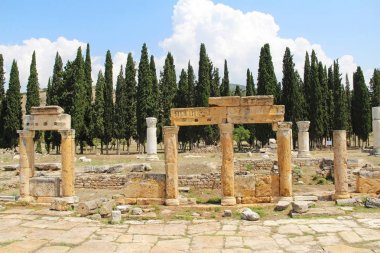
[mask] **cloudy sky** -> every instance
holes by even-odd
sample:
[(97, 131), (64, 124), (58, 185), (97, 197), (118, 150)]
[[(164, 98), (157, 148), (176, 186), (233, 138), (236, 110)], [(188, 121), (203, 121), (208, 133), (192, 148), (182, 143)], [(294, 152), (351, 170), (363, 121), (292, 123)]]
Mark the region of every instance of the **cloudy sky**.
[(347, 74), (352, 80), (352, 74), (358, 65), (362, 66), (368, 82), (374, 68), (380, 68), (380, 31), (377, 27), (378, 19), (376, 13), (380, 8), (380, 0), (323, 0), (315, 1), (293, 0), (212, 0), (133, 0), (129, 1), (117, 0), (112, 1), (90, 0), (77, 1), (25, 0), (2, 0), (0, 20), (0, 53), (4, 58), (8, 81), (11, 61), (15, 58), (19, 67), (22, 90), (25, 91), (33, 49), (36, 51), (40, 86), (46, 88), (48, 79), (51, 74), (57, 50), (65, 61), (74, 59), (78, 47), (90, 42), (93, 67), (93, 79), (96, 80), (97, 72), (103, 68), (106, 50), (110, 49), (113, 56), (115, 79), (121, 65), (125, 65), (128, 52), (132, 52), (136, 62), (140, 57), (141, 45), (146, 42), (150, 52), (156, 57), (157, 70), (161, 69), (168, 50), (174, 55), (177, 75), (189, 60), (197, 70), (200, 43), (205, 43), (207, 51), (215, 66), (219, 67), (222, 73), (224, 58), (228, 61), (231, 82), (245, 84), (246, 69), (250, 68), (256, 77), (260, 48), (266, 43), (270, 44), (276, 75), (280, 82), (282, 75), (282, 57), (287, 46), (291, 49), (297, 68), (302, 76), (305, 52), (314, 49), (319, 59), (329, 66), (334, 59), (339, 59), (342, 75)]

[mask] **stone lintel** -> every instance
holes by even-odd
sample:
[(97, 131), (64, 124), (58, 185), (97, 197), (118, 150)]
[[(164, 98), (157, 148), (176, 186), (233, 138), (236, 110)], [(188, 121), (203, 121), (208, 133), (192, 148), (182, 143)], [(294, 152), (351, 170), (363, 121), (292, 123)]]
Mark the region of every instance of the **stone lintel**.
[(258, 106), (249, 106), (231, 107), (227, 107), (227, 122), (235, 124), (245, 124), (266, 123), (272, 123), (282, 121), (284, 120), (284, 111), (285, 109), (283, 105), (262, 105)]
[(69, 130), (71, 127), (71, 116), (67, 114), (48, 114), (50, 115), (42, 114), (38, 114), (36, 115), (25, 115), (23, 119), (23, 128), (27, 130), (39, 130), (44, 131), (53, 130)]
[(271, 95), (262, 95), (260, 96), (253, 96), (243, 97), (237, 96), (215, 97), (210, 97), (208, 101), (209, 105), (209, 106), (214, 107), (212, 106), (226, 107), (247, 106), (254, 106), (269, 105), (273, 105), (274, 103), (274, 97)]
[(35, 107), (31, 107), (31, 115), (54, 115), (62, 114), (64, 111), (60, 106), (52, 105), (48, 106), (43, 106)]

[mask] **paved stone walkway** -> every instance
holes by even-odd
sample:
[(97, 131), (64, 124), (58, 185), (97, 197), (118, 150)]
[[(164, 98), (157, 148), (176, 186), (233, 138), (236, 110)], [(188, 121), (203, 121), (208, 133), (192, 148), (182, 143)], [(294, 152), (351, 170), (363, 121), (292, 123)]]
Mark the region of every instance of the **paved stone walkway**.
[(254, 252), (342, 252), (346, 253), (355, 252), (380, 252), (380, 213), (357, 213), (336, 218), (304, 219), (286, 219), (251, 222), (236, 220), (225, 220), (219, 221), (211, 220), (177, 221), (164, 222), (160, 221), (129, 221), (119, 225), (108, 225), (100, 222), (78, 217), (68, 217), (63, 213), (53, 212), (45, 210), (26, 209), (9, 209), (0, 213), (0, 253), (22, 253), (26, 252), (49, 253), (68, 253), (137, 252), (221, 252), (225, 253)]

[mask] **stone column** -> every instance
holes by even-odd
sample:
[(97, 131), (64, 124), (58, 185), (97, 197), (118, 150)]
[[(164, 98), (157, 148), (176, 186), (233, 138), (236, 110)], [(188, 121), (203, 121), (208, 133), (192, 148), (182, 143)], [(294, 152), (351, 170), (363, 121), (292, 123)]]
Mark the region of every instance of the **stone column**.
[(157, 129), (156, 127), (157, 119), (153, 117), (148, 117), (147, 119), (146, 117), (147, 129), (147, 155), (146, 160), (159, 160), (158, 156), (157, 155), (157, 134), (156, 136)]
[(75, 149), (75, 130), (60, 130), (61, 138), (61, 149), (62, 171), (62, 193), (63, 197), (70, 197), (75, 195), (74, 183), (75, 177), (74, 163)]
[(298, 153), (297, 157), (300, 158), (308, 158), (312, 155), (310, 155), (309, 146), (309, 132), (308, 132), (310, 124), (310, 121), (299, 121), (297, 122), (298, 132)]
[(223, 124), (219, 124), (220, 133), (220, 137), (222, 152), (222, 157), (221, 178), (222, 196), (221, 205), (226, 206), (236, 205), (236, 199), (234, 195), (234, 161), (233, 138), (233, 133), (234, 125), (230, 123), (225, 123)]
[(334, 130), (333, 133), (334, 155), (334, 176), (335, 192), (335, 196), (334, 194), (335, 199), (339, 199), (350, 198), (350, 194), (348, 192), (348, 188), (347, 165), (347, 151), (346, 134), (346, 130)]
[(165, 160), (166, 182), (166, 197), (165, 204), (169, 206), (179, 205), (178, 177), (178, 135), (179, 127), (175, 126), (165, 126), (163, 129), (164, 138), (165, 154)]
[(278, 163), (280, 178), (280, 196), (292, 196), (292, 177), (291, 156), (291, 150), (290, 146), (291, 140), (291, 134), (292, 122), (279, 122), (277, 126), (277, 145)]
[(32, 167), (34, 172), (34, 149), (33, 140), (35, 133), (34, 131), (24, 130), (20, 130), (16, 132), (20, 133), (19, 134), (19, 146), (20, 160), (19, 158), (20, 170), (19, 174), (20, 176), (20, 194), (21, 200), (28, 201), (32, 200), (32, 197), (30, 196), (29, 179), (33, 174)]
[(372, 107), (372, 120), (373, 138), (373, 149), (372, 154), (375, 155), (380, 155), (380, 107)]

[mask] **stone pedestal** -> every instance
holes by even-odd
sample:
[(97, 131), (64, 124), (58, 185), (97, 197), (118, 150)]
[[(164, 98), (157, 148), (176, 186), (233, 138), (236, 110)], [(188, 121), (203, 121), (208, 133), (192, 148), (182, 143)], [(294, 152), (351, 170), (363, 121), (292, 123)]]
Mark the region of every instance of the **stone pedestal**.
[(307, 158), (311, 157), (309, 149), (309, 132), (308, 132), (310, 124), (310, 121), (299, 121), (297, 122), (298, 132), (298, 153), (297, 157), (300, 158)]
[(165, 160), (166, 182), (166, 198), (165, 205), (179, 205), (178, 179), (178, 147), (177, 147), (179, 127), (173, 126), (165, 126), (163, 129), (164, 138), (165, 154)]
[(74, 163), (75, 149), (75, 130), (60, 130), (61, 138), (61, 149), (62, 171), (62, 193), (63, 197), (69, 197), (75, 195), (74, 183), (75, 177)]
[(291, 157), (291, 150), (290, 146), (291, 140), (291, 132), (292, 122), (280, 122), (277, 126), (277, 143), (278, 163), (280, 178), (280, 195), (285, 197), (292, 196), (292, 178)]
[(147, 155), (146, 160), (159, 160), (158, 156), (157, 155), (157, 134), (156, 136), (157, 129), (156, 127), (157, 119), (153, 117), (148, 117), (147, 119), (146, 117), (147, 129), (147, 148), (146, 146)]
[(380, 155), (380, 107), (373, 107), (372, 110), (372, 120), (373, 138), (373, 149), (372, 154), (375, 155)]
[(34, 172), (34, 149), (33, 140), (35, 133), (34, 131), (24, 130), (20, 130), (16, 132), (20, 133), (19, 134), (19, 145), (20, 161), (19, 159), (20, 167), (20, 173), (19, 171), (20, 179), (20, 193), (21, 199), (29, 201), (30, 197), (30, 185), (29, 178), (33, 176)]
[(225, 123), (223, 124), (219, 124), (220, 133), (220, 137), (222, 152), (222, 157), (221, 178), (222, 196), (221, 205), (226, 206), (236, 205), (236, 199), (234, 195), (234, 162), (233, 139), (233, 135), (234, 125), (230, 123)]
[(335, 193), (334, 198), (339, 199), (350, 198), (350, 194), (348, 192), (348, 188), (347, 165), (347, 151), (346, 134), (346, 130), (333, 130), (334, 156), (334, 175)]

